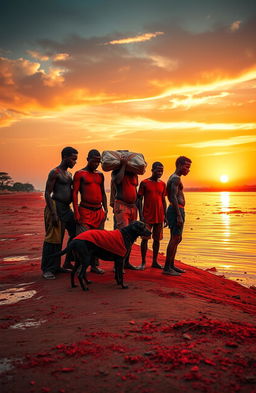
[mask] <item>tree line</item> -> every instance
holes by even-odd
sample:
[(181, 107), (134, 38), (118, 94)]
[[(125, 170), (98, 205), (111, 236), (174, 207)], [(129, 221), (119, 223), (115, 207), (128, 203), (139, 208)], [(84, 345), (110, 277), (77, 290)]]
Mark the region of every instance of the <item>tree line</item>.
[(18, 191), (29, 192), (35, 191), (35, 189), (33, 185), (29, 183), (14, 182), (12, 178), (8, 173), (4, 172), (0, 172), (0, 190), (14, 191)]

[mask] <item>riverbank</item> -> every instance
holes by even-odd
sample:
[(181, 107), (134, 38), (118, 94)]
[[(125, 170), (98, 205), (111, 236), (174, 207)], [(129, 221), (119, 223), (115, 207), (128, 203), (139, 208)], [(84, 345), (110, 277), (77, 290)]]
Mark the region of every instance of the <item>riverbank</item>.
[[(8, 200), (7, 196), (1, 198), (0, 266), (1, 286), (1, 362), (1, 392), (60, 392), (142, 392), (147, 393), (164, 392), (255, 392), (255, 357), (256, 309), (255, 290), (245, 288), (237, 283), (177, 261), (178, 266), (186, 269), (186, 273), (179, 277), (163, 276), (159, 270), (148, 267), (145, 271), (126, 271), (125, 280), (130, 286), (127, 290), (119, 289), (114, 282), (112, 262), (104, 263), (105, 274), (101, 276), (89, 274), (93, 282), (88, 292), (82, 292), (80, 288), (70, 289), (69, 274), (61, 274), (53, 281), (43, 280), (40, 270), (40, 257), (43, 238), (43, 223), (42, 218), (44, 202), (41, 194), (32, 193)], [(135, 245), (132, 252), (132, 263), (140, 265), (139, 247)], [(160, 255), (159, 261), (163, 263), (164, 256)]]

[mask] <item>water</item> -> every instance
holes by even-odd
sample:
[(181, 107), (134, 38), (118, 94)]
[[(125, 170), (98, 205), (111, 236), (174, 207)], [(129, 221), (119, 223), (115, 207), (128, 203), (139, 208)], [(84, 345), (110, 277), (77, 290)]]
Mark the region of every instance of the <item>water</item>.
[[(182, 242), (180, 244), (175, 258), (185, 263), (203, 269), (215, 267), (218, 275), (225, 275), (225, 277), (237, 281), (246, 286), (256, 286), (256, 237), (255, 233), (256, 223), (256, 210), (255, 206), (256, 192), (186, 192), (186, 219)], [(169, 228), (164, 228), (164, 237), (161, 243), (160, 251), (165, 253), (169, 238)], [(106, 229), (112, 229), (112, 218), (110, 213), (109, 216), (110, 220), (106, 223)], [(152, 250), (152, 242), (150, 241), (149, 246)]]
[(18, 284), (16, 287), (12, 288), (4, 289), (0, 288), (0, 306), (2, 305), (6, 305), (15, 304), (20, 301), (28, 299), (33, 297), (37, 292), (34, 290), (27, 289), (33, 282), (31, 283), (26, 283)]

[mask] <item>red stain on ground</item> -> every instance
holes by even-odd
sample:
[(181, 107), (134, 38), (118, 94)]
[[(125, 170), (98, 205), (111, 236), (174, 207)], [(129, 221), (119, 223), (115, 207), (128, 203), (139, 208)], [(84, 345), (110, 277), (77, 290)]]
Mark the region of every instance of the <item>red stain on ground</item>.
[[(40, 257), (43, 238), (43, 214), (44, 202), (40, 193), (27, 194), (0, 195), (1, 238), (6, 240), (0, 242), (0, 269), (2, 289), (14, 288), (19, 285), (38, 292), (33, 297), (14, 304), (1, 306), (1, 357), (5, 359), (0, 364), (2, 370), (1, 389), (2, 393), (73, 392), (109, 392), (149, 393), (204, 392), (255, 393), (255, 338), (256, 334), (255, 317), (256, 311), (255, 290), (245, 288), (236, 283), (179, 262), (177, 266), (186, 268), (186, 273), (178, 277), (166, 277), (158, 270), (149, 268), (144, 271), (126, 271), (125, 279), (129, 285), (129, 290), (119, 289), (114, 282), (113, 263), (104, 262), (105, 275), (88, 274), (93, 281), (88, 292), (70, 288), (69, 275), (61, 274), (53, 281), (43, 280), (40, 270)], [(140, 264), (140, 248), (134, 245), (130, 261), (136, 265)], [(13, 328), (16, 324), (26, 321), (44, 321), (36, 327)], [(26, 260), (3, 261), (4, 257), (27, 256)], [(159, 262), (163, 263), (164, 257), (160, 255)]]

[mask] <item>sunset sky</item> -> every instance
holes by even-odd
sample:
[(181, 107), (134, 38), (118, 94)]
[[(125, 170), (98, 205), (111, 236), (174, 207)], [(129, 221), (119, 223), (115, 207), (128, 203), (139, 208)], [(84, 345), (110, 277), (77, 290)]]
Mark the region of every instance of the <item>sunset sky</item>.
[[(164, 180), (173, 172), (175, 159), (181, 154), (192, 158), (191, 172), (184, 181), (186, 186), (220, 186), (220, 177), (226, 175), (230, 185), (251, 185), (256, 183), (256, 1), (246, 1), (136, 0), (125, 1), (121, 0), (1, 0), (0, 27), (0, 112), (1, 154), (0, 171), (7, 171), (14, 180), (33, 183), (38, 189), (43, 189), (49, 169), (59, 164), (61, 148), (73, 145), (79, 152), (79, 159), (72, 173), (85, 165), (87, 153), (90, 149), (106, 150), (125, 149), (143, 153), (148, 164), (147, 176), (153, 161), (162, 161), (165, 167)], [(106, 182), (108, 186), (109, 176), (106, 172)]]

